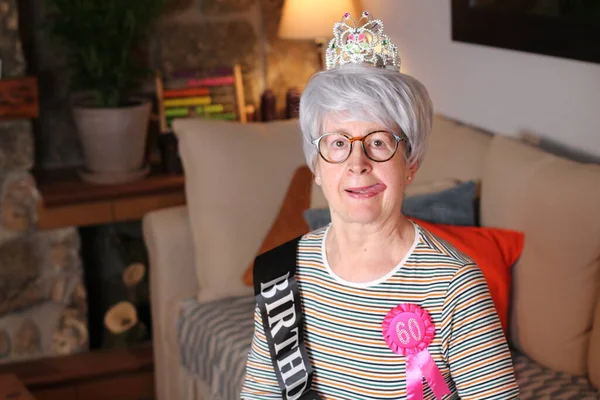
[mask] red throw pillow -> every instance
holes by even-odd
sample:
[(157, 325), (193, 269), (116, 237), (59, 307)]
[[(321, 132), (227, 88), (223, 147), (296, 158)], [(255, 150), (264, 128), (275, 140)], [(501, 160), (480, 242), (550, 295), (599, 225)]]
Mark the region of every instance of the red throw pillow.
[[(307, 166), (302, 166), (297, 169), (289, 186), (281, 207), (275, 221), (257, 253), (259, 255), (301, 235), (311, 232), (309, 227), (304, 219), (303, 214), (304, 210), (308, 209), (310, 205), (312, 184), (312, 173)], [(253, 287), (253, 260), (248, 266), (243, 276), (243, 282), (248, 286)]]
[(411, 218), (416, 223), (438, 237), (447, 241), (457, 249), (470, 257), (481, 269), (486, 280), (504, 331), (506, 336), (508, 332), (508, 318), (510, 301), (511, 281), (511, 269), (521, 255), (524, 244), (524, 233), (515, 231), (495, 228), (445, 225), (430, 223), (419, 219)]

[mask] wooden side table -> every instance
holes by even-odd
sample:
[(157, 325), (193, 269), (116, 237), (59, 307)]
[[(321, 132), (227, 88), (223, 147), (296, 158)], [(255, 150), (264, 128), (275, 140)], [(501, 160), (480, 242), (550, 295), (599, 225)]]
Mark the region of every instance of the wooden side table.
[(25, 387), (20, 381), (14, 374), (2, 374), (0, 377), (0, 400), (35, 400), (35, 398), (29, 393)]

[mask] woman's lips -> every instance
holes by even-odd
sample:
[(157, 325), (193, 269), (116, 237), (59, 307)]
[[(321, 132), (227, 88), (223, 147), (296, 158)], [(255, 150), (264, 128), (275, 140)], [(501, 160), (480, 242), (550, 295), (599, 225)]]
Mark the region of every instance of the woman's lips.
[(386, 189), (386, 184), (378, 183), (373, 185), (369, 186), (349, 188), (345, 189), (346, 193), (348, 193), (351, 197), (361, 199), (369, 198), (373, 197), (382, 192)]

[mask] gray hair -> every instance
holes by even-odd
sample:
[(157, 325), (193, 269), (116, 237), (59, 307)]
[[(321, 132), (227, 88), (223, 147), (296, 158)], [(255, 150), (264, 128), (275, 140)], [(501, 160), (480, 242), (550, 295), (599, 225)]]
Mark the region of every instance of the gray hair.
[(407, 138), (408, 142), (406, 158), (410, 165), (420, 165), (424, 157), (433, 117), (433, 107), (427, 90), (419, 81), (412, 77), (389, 69), (379, 68), (370, 65), (349, 63), (345, 65), (315, 74), (310, 80), (301, 97), (299, 117), (300, 126), (303, 133), (303, 147), (308, 166), (314, 172), (318, 154), (317, 148), (310, 142), (322, 135), (326, 118), (335, 117), (347, 121), (373, 121), (396, 133), (400, 129)]

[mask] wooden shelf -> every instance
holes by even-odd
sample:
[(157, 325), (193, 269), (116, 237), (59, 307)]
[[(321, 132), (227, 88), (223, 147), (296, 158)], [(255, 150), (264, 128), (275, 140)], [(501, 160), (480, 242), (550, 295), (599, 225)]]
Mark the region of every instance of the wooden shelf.
[(99, 185), (87, 183), (80, 179), (75, 168), (51, 170), (42, 170), (34, 172), (38, 189), (41, 193), (45, 207), (55, 207), (84, 202), (113, 200), (125, 197), (169, 191), (184, 191), (184, 175), (169, 175), (160, 173), (156, 166), (145, 179), (131, 183), (112, 185)]
[(42, 206), (40, 213), (38, 225), (38, 229), (51, 229), (69, 226), (82, 226), (141, 219), (148, 212), (162, 208), (185, 204), (185, 179), (183, 175), (161, 174), (157, 168), (153, 168), (149, 176), (142, 180), (125, 184), (111, 185), (98, 185), (86, 183), (79, 178), (76, 169), (66, 169), (42, 171), (34, 171), (36, 182), (42, 198)]
[(68, 400), (83, 400), (113, 398), (153, 398), (154, 392), (152, 343), (145, 343), (131, 348), (100, 350), (65, 356), (1, 365), (0, 374), (13, 374), (33, 395), (36, 399), (45, 400), (55, 399)]
[(94, 379), (132, 372), (153, 370), (153, 352), (151, 343), (144, 343), (130, 348), (97, 350), (76, 354), (1, 365), (0, 374), (14, 374), (30, 390), (75, 381)]

